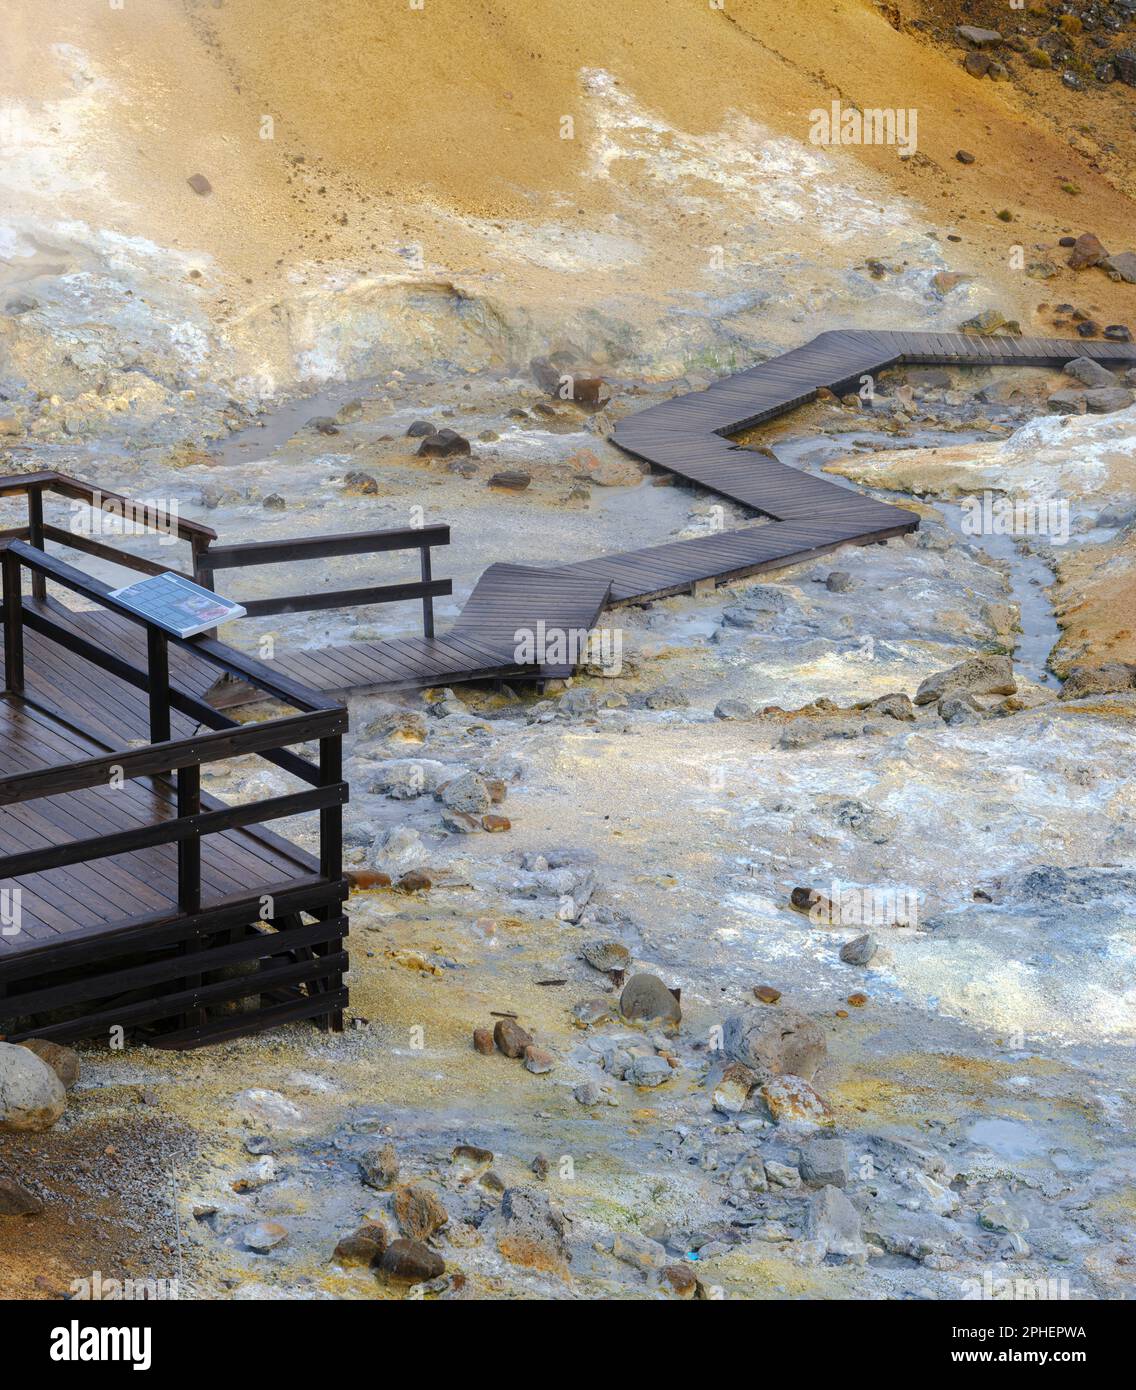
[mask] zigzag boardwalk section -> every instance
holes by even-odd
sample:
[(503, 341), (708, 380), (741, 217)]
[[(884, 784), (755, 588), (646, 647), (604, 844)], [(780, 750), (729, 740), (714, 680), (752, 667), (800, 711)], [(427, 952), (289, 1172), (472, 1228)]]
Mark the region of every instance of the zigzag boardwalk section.
[(450, 632), (439, 638), (347, 644), (313, 651), (279, 653), (275, 666), (318, 690), (339, 692), (421, 687), (489, 676), (564, 675), (571, 667), (536, 666), (517, 661), (517, 632), (545, 629), (572, 632), (592, 627), (605, 607), (691, 591), (696, 585), (724, 582), (805, 562), (849, 544), (875, 544), (918, 528), (915, 514), (731, 443), (730, 436), (777, 418), (815, 399), (821, 388), (844, 394), (891, 367), (907, 365), (1060, 367), (1078, 355), (1118, 368), (1136, 360), (1136, 345), (1100, 341), (973, 336), (957, 333), (832, 331), (796, 349), (695, 392), (687, 393), (632, 415), (617, 425), (612, 441), (633, 456), (759, 513), (767, 522), (710, 536), (598, 557), (548, 569), (495, 563), (483, 574)]

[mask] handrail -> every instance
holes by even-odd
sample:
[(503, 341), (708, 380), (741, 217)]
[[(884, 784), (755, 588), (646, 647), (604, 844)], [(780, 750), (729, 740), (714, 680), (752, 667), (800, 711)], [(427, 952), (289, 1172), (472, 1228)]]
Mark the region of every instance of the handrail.
[(361, 587), (314, 594), (291, 594), (275, 598), (243, 600), (248, 616), (255, 617), (418, 599), (422, 599), (424, 636), (434, 637), (433, 597), (451, 595), (453, 581), (432, 579), (431, 546), (450, 544), (450, 526), (436, 524), (415, 528), (401, 528), (248, 543), (203, 549), (194, 555), (198, 573), (210, 584), (215, 570), (363, 554), (417, 549), (420, 554), (420, 581), (399, 584)]
[(285, 541), (273, 540), (212, 547), (201, 557), (201, 569), (212, 570), (286, 561), (335, 557), (354, 554), (419, 548), (423, 546), (446, 545), (450, 543), (450, 527), (444, 523), (416, 528), (384, 529), (341, 534), (303, 537)]
[(292, 715), (177, 740), (169, 740), (34, 771), (0, 778), (0, 806), (107, 784), (115, 772), (125, 779), (153, 776), (297, 743), (341, 734), (347, 731), (347, 711), (341, 709), (317, 714)]
[[(96, 665), (149, 693), (151, 743), (145, 747), (107, 753), (0, 779), (0, 807), (108, 783), (112, 777), (137, 778), (176, 773), (176, 815), (156, 823), (0, 857), (0, 877), (14, 877), (161, 845), (177, 843), (179, 906), (184, 913), (196, 912), (201, 906), (201, 837), (311, 810), (320, 815), (320, 874), (327, 881), (342, 877), (342, 808), (350, 794), (342, 776), (342, 734), (348, 729), (345, 706), (269, 670), (265, 665), (207, 637), (177, 638), (114, 598), (109, 587), (20, 539), (0, 539), (0, 568), (3, 578), (5, 679), (7, 692), (25, 698), (23, 624), (66, 644)], [(189, 700), (169, 684), (168, 645), (171, 641), (299, 709), (302, 713), (173, 740), (170, 736), (170, 712)], [(22, 568), (49, 579), (142, 626), (147, 636), (147, 671), (72, 635), (47, 612), (27, 604), (22, 592)], [(200, 768), (205, 763), (257, 752), (312, 784), (310, 789), (241, 806), (202, 811)], [(319, 768), (285, 751), (289, 743), (319, 742)]]
[[(120, 511), (124, 517), (128, 509), (133, 523), (165, 535), (175, 532), (178, 538), (191, 544), (192, 574), (182, 577), (197, 578), (200, 572), (199, 559), (217, 534), (211, 528), (200, 523), (172, 516), (165, 508), (125, 496), (80, 479), (52, 470), (43, 470), (35, 473), (0, 476), (0, 497), (23, 494), (27, 500), (27, 526), (5, 533), (7, 538), (24, 538), (41, 552), (48, 538), (68, 547), (146, 574), (158, 574), (173, 569), (123, 550), (106, 545), (88, 536), (45, 524), (42, 495), (46, 492), (84, 501), (96, 511)], [(32, 582), (33, 597), (42, 600), (46, 592), (44, 575), (35, 573)]]
[(36, 473), (0, 476), (0, 496), (28, 494), (34, 491), (47, 491), (93, 504), (100, 498), (104, 505), (96, 510), (111, 510), (114, 505), (131, 508), (148, 529), (168, 533), (173, 527), (181, 539), (208, 543), (216, 539), (216, 532), (206, 525), (179, 517), (174, 518), (162, 507), (149, 505), (81, 479), (52, 470), (44, 470)]
[(265, 664), (218, 641), (204, 636), (185, 638), (170, 634), (150, 623), (128, 605), (113, 597), (111, 587), (22, 541), (10, 539), (0, 542), (0, 549), (15, 557), (20, 564), (126, 618), (150, 631), (160, 633), (167, 641), (192, 652), (231, 675), (244, 680), (286, 703), (307, 711), (341, 709), (339, 703), (274, 671)]

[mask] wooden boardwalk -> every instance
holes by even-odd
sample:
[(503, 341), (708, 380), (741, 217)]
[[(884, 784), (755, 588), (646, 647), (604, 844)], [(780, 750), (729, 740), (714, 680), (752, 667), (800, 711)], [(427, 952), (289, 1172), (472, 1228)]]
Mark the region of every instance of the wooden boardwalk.
[[(0, 1037), (69, 1040), (129, 1032), (161, 1047), (189, 1048), (305, 1017), (339, 1028), (346, 999), (347, 921), (341, 906), (350, 890), (342, 871), (342, 810), (350, 792), (342, 777), (342, 739), (348, 719), (343, 706), (206, 637), (175, 639), (133, 613), (102, 583), (45, 553), (17, 532), (2, 538), (4, 652), (0, 661), (0, 876), (4, 909), (0, 932)], [(289, 775), (301, 787), (227, 804), (202, 791), (202, 769), (236, 758), (255, 758)], [(202, 700), (220, 671), (238, 677), (298, 711), (240, 725)], [(303, 816), (314, 854), (275, 833), (268, 824)], [(34, 587), (37, 576), (95, 606), (78, 612)], [(29, 570), (34, 592), (23, 593)]]
[(483, 574), (450, 632), (434, 639), (399, 639), (279, 653), (273, 664), (293, 679), (327, 692), (413, 688), (490, 676), (563, 675), (568, 668), (538, 667), (516, 661), (516, 632), (538, 627), (568, 631), (593, 625), (604, 607), (687, 592), (706, 582), (721, 583), (814, 559), (843, 545), (880, 542), (918, 527), (915, 514), (732, 443), (729, 437), (811, 402), (824, 387), (843, 395), (892, 366), (915, 365), (1060, 367), (1077, 355), (1118, 367), (1136, 361), (1136, 345), (1099, 341), (971, 336), (966, 334), (835, 331), (700, 391), (688, 393), (631, 415), (616, 426), (612, 441), (635, 457), (759, 513), (767, 523), (544, 569), (496, 563)]

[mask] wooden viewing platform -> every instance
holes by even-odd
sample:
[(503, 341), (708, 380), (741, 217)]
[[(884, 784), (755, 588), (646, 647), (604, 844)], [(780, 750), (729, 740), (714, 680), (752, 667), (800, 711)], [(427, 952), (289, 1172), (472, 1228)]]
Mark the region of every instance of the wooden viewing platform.
[[(34, 1036), (60, 1041), (96, 1036), (119, 1046), (132, 1035), (166, 1048), (189, 1048), (308, 1016), (339, 1029), (347, 999), (344, 902), (349, 891), (341, 866), (342, 810), (349, 792), (342, 778), (341, 742), (348, 718), (343, 705), (206, 636), (178, 640), (130, 611), (100, 582), (46, 554), (18, 530), (2, 540), (4, 639), (0, 740), (0, 1034), (12, 1040)], [(229, 806), (201, 792), (201, 767), (254, 754), (288, 774), (300, 790)], [(240, 725), (200, 698), (221, 673), (248, 683), (297, 713)], [(273, 820), (318, 813), (318, 856), (266, 829)], [(50, 583), (94, 606), (90, 612), (72, 612), (46, 591)], [(100, 543), (66, 534), (67, 545), (102, 552)], [(0, 491), (21, 491), (28, 475), (0, 482)], [(33, 486), (63, 491), (55, 476)]]

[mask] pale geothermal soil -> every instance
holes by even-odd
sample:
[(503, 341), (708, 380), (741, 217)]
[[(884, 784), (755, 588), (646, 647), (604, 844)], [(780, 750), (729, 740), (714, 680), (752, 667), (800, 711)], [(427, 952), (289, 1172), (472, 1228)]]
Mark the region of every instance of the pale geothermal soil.
[[(959, 373), (886, 377), (870, 410), (823, 402), (745, 441), (915, 509), (919, 535), (722, 589), (607, 614), (624, 656), (618, 678), (579, 677), (570, 692), (464, 690), (442, 705), (415, 695), (351, 700), (347, 853), (353, 871), (430, 868), (429, 894), (368, 890), (351, 898), (352, 1007), (343, 1037), (300, 1027), (187, 1056), (83, 1049), (84, 1078), (53, 1133), (0, 1143), (0, 1170), (42, 1193), (44, 1217), (0, 1220), (0, 1292), (52, 1298), (89, 1273), (179, 1278), (184, 1296), (392, 1298), (402, 1291), (331, 1261), (336, 1242), (371, 1214), (394, 1226), (391, 1192), (362, 1185), (357, 1159), (390, 1141), (406, 1177), (434, 1182), (450, 1220), (433, 1241), (449, 1271), (430, 1296), (664, 1297), (651, 1276), (611, 1252), (616, 1235), (650, 1237), (697, 1274), (705, 1297), (959, 1297), (987, 1277), (1066, 1281), (1071, 1298), (1133, 1296), (1136, 1143), (1132, 1139), (1136, 860), (1132, 691), (1063, 701), (1054, 671), (1133, 658), (1134, 415), (1045, 417), (1061, 372)], [(53, 1), (7, 6), (0, 201), (0, 472), (52, 467), (177, 506), (232, 542), (447, 521), (454, 541), (435, 561), (455, 590), (437, 609), (442, 629), (492, 560), (552, 564), (758, 522), (714, 498), (663, 484), (605, 441), (617, 418), (838, 326), (947, 330), (987, 307), (1049, 335), (1062, 300), (1105, 322), (1136, 322), (1136, 286), (1067, 268), (1057, 238), (1091, 229), (1112, 249), (1131, 249), (1131, 88), (1066, 92), (1058, 74), (1023, 70), (1011, 84), (970, 79), (949, 36), (954, 6), (859, 4), (525, 3), (427, 0), (426, 7), (132, 0), (121, 10)], [(716, 1032), (726, 1016), (788, 1006), (818, 1018), (829, 1048), (816, 1084), (846, 1145), (865, 1262), (819, 1263), (806, 1229), (810, 1187), (746, 1188), (747, 1155), (795, 1168), (800, 1141), (753, 1102), (735, 1117), (713, 1110)], [(928, 704), (908, 723), (851, 709), (978, 653), (1014, 654), (1019, 692), (955, 726)], [(683, 1024), (669, 1036), (617, 1021), (577, 1027), (573, 1005), (619, 994), (579, 953), (605, 939), (682, 993)], [(787, 906), (791, 888), (837, 883), (916, 894), (915, 922), (875, 927), (879, 951), (867, 968), (838, 959), (854, 928), (820, 929)], [(506, 834), (447, 834), (437, 801), (384, 794), (394, 759), (503, 777)], [(253, 651), (415, 631), (414, 605), (237, 624), (225, 636)], [(919, 154), (808, 144), (809, 111), (833, 101), (919, 108)], [(548, 1197), (566, 1215), (570, 1268), (521, 1266), (498, 1246), (501, 1184)], [(961, 500), (988, 492), (1068, 501), (1069, 541), (964, 535)], [(528, 361), (557, 350), (604, 375), (613, 400), (598, 413), (548, 398)], [(557, 897), (525, 895), (522, 855), (541, 853), (596, 885), (578, 925), (559, 919)], [(470, 1045), (495, 1012), (515, 1012), (555, 1060), (545, 1076)], [(389, 582), (407, 573), (398, 556), (296, 568), (295, 588)], [(463, 472), (417, 458), (405, 430), (419, 417), (459, 430), (473, 445)], [(677, 1066), (657, 1089), (637, 1089), (601, 1065), (615, 1044), (669, 1052)], [(289, 779), (248, 761), (210, 777), (210, 790), (234, 801), (285, 790)], [(424, 714), (424, 743), (388, 743), (380, 728), (391, 707)], [(288, 1237), (267, 1255), (247, 1249), (246, 1229), (277, 1220)], [(724, 698), (781, 710), (727, 723), (713, 714)], [(238, 598), (282, 592), (282, 574), (242, 575)], [(522, 494), (487, 487), (491, 474), (521, 467), (533, 478)], [(463, 1144), (491, 1150), (493, 1179), (451, 1156)], [(1014, 269), (1016, 248), (1056, 268), (1044, 281)], [(123, 542), (157, 560), (185, 558), (151, 536)], [(642, 697), (666, 684), (686, 699), (656, 710)], [(783, 991), (779, 1006), (756, 1002), (761, 983)], [(361, 470), (375, 481), (365, 496), (344, 481)], [(281, 827), (310, 846), (312, 825)], [(62, 502), (49, 519), (82, 523)]]

